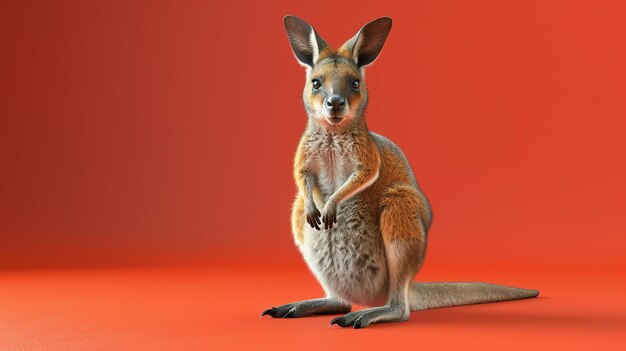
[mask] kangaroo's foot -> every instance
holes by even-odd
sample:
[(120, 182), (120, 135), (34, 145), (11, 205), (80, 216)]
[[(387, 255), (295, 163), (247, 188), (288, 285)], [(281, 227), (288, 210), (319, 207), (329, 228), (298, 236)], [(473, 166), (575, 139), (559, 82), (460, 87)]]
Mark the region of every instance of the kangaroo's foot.
[(401, 306), (393, 306), (387, 305), (385, 306), (377, 307), (351, 312), (343, 316), (335, 318), (330, 322), (330, 325), (336, 324), (342, 327), (347, 327), (352, 326), (356, 329), (368, 327), (367, 326), (372, 323), (389, 322), (395, 322), (406, 321), (409, 316), (405, 309)]
[(338, 314), (350, 312), (351, 306), (343, 302), (333, 298), (320, 298), (318, 299), (306, 300), (298, 302), (289, 303), (278, 307), (273, 307), (264, 311), (260, 316), (269, 315), (275, 318), (295, 318), (317, 314)]

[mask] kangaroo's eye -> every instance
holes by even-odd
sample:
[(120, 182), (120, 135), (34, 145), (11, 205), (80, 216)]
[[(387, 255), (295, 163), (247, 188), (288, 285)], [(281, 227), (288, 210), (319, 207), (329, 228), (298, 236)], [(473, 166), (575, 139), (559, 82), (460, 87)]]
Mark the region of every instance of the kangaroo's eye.
[(316, 79), (313, 79), (312, 82), (313, 89), (317, 89), (316, 90), (320, 88), (321, 87), (321, 83), (320, 80)]
[(352, 88), (356, 90), (358, 90), (360, 85), (360, 84), (359, 80), (354, 80), (352, 83)]

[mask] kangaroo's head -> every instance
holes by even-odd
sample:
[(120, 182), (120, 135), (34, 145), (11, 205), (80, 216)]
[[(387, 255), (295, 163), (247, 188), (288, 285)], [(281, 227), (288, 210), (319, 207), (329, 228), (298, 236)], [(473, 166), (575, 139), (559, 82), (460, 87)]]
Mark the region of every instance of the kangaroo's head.
[(338, 49), (333, 49), (319, 35), (312, 26), (299, 18), (292, 16), (285, 16), (284, 23), (292, 49), (297, 59), (306, 69), (306, 81), (303, 93), (304, 104), (309, 117), (330, 126), (336, 126), (343, 125), (358, 119), (362, 119), (368, 101), (364, 73), (364, 67), (372, 63), (378, 56), (384, 44), (392, 25), (392, 20), (387, 17), (377, 19), (367, 24)]

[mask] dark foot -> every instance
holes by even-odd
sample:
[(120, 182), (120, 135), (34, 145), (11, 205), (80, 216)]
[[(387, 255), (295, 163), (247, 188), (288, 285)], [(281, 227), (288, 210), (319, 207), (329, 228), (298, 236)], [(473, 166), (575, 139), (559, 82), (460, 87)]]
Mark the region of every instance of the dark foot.
[(335, 318), (330, 322), (330, 326), (336, 324), (342, 327), (347, 327), (351, 326), (356, 329), (364, 328), (368, 326), (372, 323), (389, 322), (395, 322), (406, 321), (408, 318), (408, 313), (404, 312), (404, 308), (391, 306), (383, 306), (352, 312), (351, 312), (343, 316)]
[(286, 304), (278, 307), (273, 307), (262, 312), (261, 317), (265, 315), (269, 315), (274, 318), (296, 318), (316, 314), (333, 314), (346, 313), (350, 311), (351, 306), (344, 303), (338, 300), (330, 298), (322, 298), (318, 299), (308, 300)]

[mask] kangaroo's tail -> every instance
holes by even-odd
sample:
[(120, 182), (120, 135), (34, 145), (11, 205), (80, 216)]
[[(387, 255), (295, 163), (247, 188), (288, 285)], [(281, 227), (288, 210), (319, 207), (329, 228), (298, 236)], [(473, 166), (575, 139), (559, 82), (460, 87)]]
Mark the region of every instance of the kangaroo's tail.
[(532, 298), (540, 295), (538, 290), (518, 288), (479, 282), (429, 283), (421, 283), (413, 282), (409, 290), (409, 299), (410, 307), (412, 311), (444, 307), (496, 302)]

